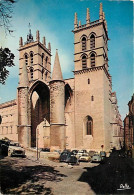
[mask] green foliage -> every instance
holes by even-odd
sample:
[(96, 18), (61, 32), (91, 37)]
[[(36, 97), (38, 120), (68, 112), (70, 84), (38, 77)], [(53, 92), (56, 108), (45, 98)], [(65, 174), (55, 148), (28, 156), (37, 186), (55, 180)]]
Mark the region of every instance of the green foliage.
[(0, 48), (0, 83), (5, 84), (5, 80), (6, 80), (9, 74), (9, 70), (8, 72), (7, 67), (11, 67), (14, 66), (14, 62), (13, 61), (15, 56), (14, 55), (9, 49), (10, 48), (3, 48), (5, 49)]

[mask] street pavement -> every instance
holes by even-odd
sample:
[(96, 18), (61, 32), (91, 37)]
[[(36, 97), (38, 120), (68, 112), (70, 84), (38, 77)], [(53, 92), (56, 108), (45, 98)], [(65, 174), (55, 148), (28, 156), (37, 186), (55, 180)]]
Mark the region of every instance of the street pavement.
[(0, 162), (1, 170), (0, 168), (1, 194), (32, 194), (69, 195), (75, 195), (110, 194), (134, 194), (134, 161), (129, 158), (123, 158), (121, 155), (120, 157), (118, 152), (113, 152), (111, 156), (107, 158), (105, 164), (89, 163), (85, 163), (83, 162), (76, 166), (67, 165), (66, 163), (53, 162), (48, 159), (41, 158), (36, 161), (36, 157), (28, 155), (27, 158), (7, 157), (1, 156)]

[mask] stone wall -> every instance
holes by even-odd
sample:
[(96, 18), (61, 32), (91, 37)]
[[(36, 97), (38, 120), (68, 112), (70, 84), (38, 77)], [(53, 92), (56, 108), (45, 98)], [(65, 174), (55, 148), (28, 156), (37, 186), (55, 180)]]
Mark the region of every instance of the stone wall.
[(9, 139), (14, 141), (18, 141), (17, 123), (18, 120), (17, 115), (17, 104), (16, 100), (11, 100), (13, 101), (6, 102), (2, 104), (0, 104), (0, 113), (2, 120), (1, 124), (0, 125), (0, 139), (4, 138), (5, 137), (9, 138)]

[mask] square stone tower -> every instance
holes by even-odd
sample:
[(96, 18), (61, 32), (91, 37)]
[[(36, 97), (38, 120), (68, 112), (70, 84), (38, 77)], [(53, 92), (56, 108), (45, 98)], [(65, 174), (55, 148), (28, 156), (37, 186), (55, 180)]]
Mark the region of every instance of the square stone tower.
[(80, 147), (87, 148), (96, 149), (100, 150), (102, 146), (107, 150), (109, 148), (111, 135), (110, 116), (110, 105), (111, 83), (111, 79), (110, 75), (108, 71), (108, 44), (107, 46), (108, 38), (107, 24), (106, 22), (104, 13), (102, 8), (102, 4), (100, 4), (99, 20), (92, 22), (91, 23), (90, 18), (89, 9), (87, 9), (86, 24), (82, 25), (80, 21), (78, 25), (77, 17), (77, 13), (75, 13), (74, 28), (73, 32), (74, 34), (74, 58), (75, 68), (74, 72), (75, 78), (75, 127), (76, 143), (76, 147)]
[[(36, 144), (38, 138), (39, 130), (37, 134), (37, 130), (39, 129), (39, 124), (42, 124), (40, 129), (43, 129), (44, 121), (47, 120), (49, 124), (50, 116), (49, 118), (50, 113), (49, 108), (49, 90), (48, 86), (51, 78), (51, 47), (49, 42), (48, 45), (48, 49), (46, 46), (45, 37), (43, 37), (43, 43), (40, 42), (40, 38), (39, 31), (36, 32), (36, 41), (34, 41), (31, 32), (31, 28), (27, 36), (27, 40), (23, 46), (22, 36), (20, 39), (19, 46), (20, 44), (19, 52), (20, 56), (19, 61), (19, 75), (18, 98), (18, 139), (21, 144), (26, 147), (36, 146)], [(44, 135), (42, 132), (42, 138)]]

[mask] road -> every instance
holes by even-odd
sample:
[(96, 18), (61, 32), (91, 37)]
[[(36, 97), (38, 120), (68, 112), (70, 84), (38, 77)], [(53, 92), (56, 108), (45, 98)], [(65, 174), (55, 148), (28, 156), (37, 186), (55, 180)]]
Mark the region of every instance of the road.
[[(1, 186), (1, 190), (2, 194), (32, 194), (69, 195), (69, 194), (73, 195), (108, 194), (134, 194), (134, 164), (132, 159), (124, 158), (118, 156), (118, 153), (115, 152), (110, 156), (104, 164), (86, 163), (82, 163), (78, 166), (69, 166), (63, 163), (50, 162), (50, 161), (43, 159), (36, 161), (36, 159), (32, 157), (25, 158), (7, 157), (1, 157), (0, 161), (1, 171), (0, 176)], [(128, 186), (132, 189), (126, 189), (122, 190), (122, 186)]]

